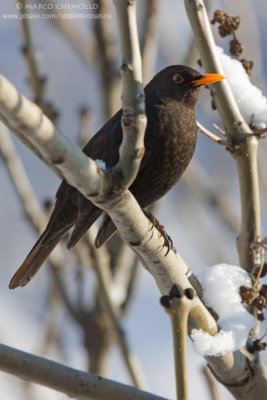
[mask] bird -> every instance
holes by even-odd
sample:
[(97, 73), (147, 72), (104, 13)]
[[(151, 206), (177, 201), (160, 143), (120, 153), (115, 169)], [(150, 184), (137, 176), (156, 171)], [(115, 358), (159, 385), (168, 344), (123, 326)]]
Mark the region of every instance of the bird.
[[(144, 140), (145, 150), (137, 176), (129, 189), (143, 209), (162, 197), (176, 184), (188, 165), (193, 155), (197, 138), (197, 130), (195, 108), (201, 86), (220, 81), (224, 76), (217, 74), (203, 74), (187, 66), (179, 65), (171, 65), (158, 72), (144, 88), (147, 123)], [(98, 248), (110, 238), (116, 231), (116, 227), (108, 215), (86, 198), (73, 187), (63, 180), (56, 194), (55, 205), (46, 228), (20, 267), (10, 281), (9, 288), (13, 289), (19, 286), (25, 286), (33, 277), (54, 248), (67, 231), (74, 227), (67, 245), (69, 250), (76, 244), (95, 221), (104, 213), (104, 217), (97, 234), (94, 245)], [(106, 168), (111, 168), (116, 165), (119, 159), (119, 150), (122, 139), (122, 129), (121, 124), (122, 108), (89, 140), (82, 150), (85, 154), (91, 158), (105, 163)]]

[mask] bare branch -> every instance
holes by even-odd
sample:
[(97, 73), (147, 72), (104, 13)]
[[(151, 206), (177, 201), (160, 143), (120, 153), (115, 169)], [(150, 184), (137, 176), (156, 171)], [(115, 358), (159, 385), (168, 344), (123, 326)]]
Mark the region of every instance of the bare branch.
[(136, 19), (135, 2), (130, 2), (127, 0), (114, 0), (114, 4), (117, 12), (122, 59), (121, 72), (122, 70), (123, 92), (122, 96), (123, 102), (123, 113), (122, 117), (123, 139), (119, 152), (120, 156), (118, 164), (113, 169), (114, 173), (120, 175), (120, 187), (129, 187), (134, 180), (138, 172), (141, 161), (144, 154), (144, 138), (147, 121), (145, 114), (145, 99), (142, 84), (142, 73), (141, 58), (139, 46)]
[(223, 191), (213, 185), (210, 177), (204, 170), (200, 164), (196, 159), (193, 159), (190, 164), (190, 168), (186, 172), (183, 177), (184, 181), (190, 188), (205, 204), (209, 204), (210, 206), (215, 208), (219, 215), (231, 230), (237, 233), (239, 228), (239, 221), (234, 208), (230, 200), (225, 195)]
[[(115, 37), (111, 19), (107, 20), (102, 18), (94, 20), (94, 30), (97, 43), (97, 60), (99, 64), (100, 76), (102, 87), (102, 94), (103, 114), (104, 120), (108, 120), (118, 109), (120, 98), (121, 82), (117, 63), (118, 57)], [(94, 0), (94, 4), (98, 6), (98, 13), (105, 15), (110, 15), (112, 3), (108, 0)]]
[(81, 146), (81, 148), (85, 146), (92, 136), (92, 123), (93, 117), (92, 112), (91, 110), (84, 107), (81, 107), (79, 111), (80, 123), (80, 131), (79, 138)]
[[(29, 74), (29, 82), (35, 98), (36, 99), (42, 100), (43, 92), (43, 86), (38, 67), (36, 49), (32, 41), (32, 37), (29, 25), (29, 18), (22, 18), (21, 21), (22, 31), (24, 39), (25, 44), (23, 50), (24, 55), (28, 64)], [(27, 4), (27, 0), (22, 0), (21, 3), (22, 7), (19, 9), (21, 15), (27, 14), (27, 10), (26, 6)]]
[(92, 244), (94, 235), (90, 229), (86, 235), (87, 243), (90, 247), (91, 252), (93, 253), (94, 265), (98, 278), (102, 303), (103, 301), (104, 308), (108, 315), (112, 326), (112, 329), (116, 336), (116, 340), (119, 347), (122, 353), (122, 356), (135, 386), (141, 389), (146, 389), (147, 387), (146, 381), (141, 369), (136, 359), (133, 354), (132, 354), (128, 345), (119, 320), (117, 311), (112, 303), (112, 299), (110, 298), (109, 289), (110, 285), (106, 278), (106, 271), (108, 270), (107, 259), (107, 255), (103, 252), (101, 248), (97, 250)]
[(166, 400), (161, 397), (142, 391), (133, 387), (122, 384), (94, 375), (68, 367), (56, 362), (49, 360), (0, 344), (0, 369), (5, 372), (15, 375), (21, 379), (30, 380), (34, 382), (64, 393), (68, 396), (81, 400), (92, 399), (104, 400), (108, 398), (110, 400), (116, 400), (120, 398), (127, 400)]
[[(0, 125), (0, 151), (6, 163), (15, 188), (31, 223), (38, 233), (42, 232), (47, 223), (47, 217), (40, 205), (34, 193), (23, 166), (7, 130), (1, 123)], [(80, 321), (80, 316), (70, 300), (63, 282), (60, 278), (60, 272), (64, 264), (64, 256), (59, 245), (49, 257), (49, 264), (59, 291), (69, 312), (74, 320), (79, 323)]]
[(175, 364), (176, 386), (177, 400), (183, 399), (184, 400), (188, 400), (188, 389), (187, 366), (187, 334), (188, 316), (191, 308), (194, 291), (190, 289), (184, 291), (180, 287), (174, 286), (173, 287), (170, 292), (169, 296), (164, 296), (161, 298), (161, 302), (170, 317), (172, 326), (173, 345), (174, 351)]
[(144, 19), (143, 36), (142, 53), (143, 75), (143, 83), (146, 84), (154, 75), (154, 71), (157, 58), (158, 46), (159, 29), (158, 28), (158, 12), (159, 4), (158, 0), (147, 0), (142, 3)]
[[(253, 254), (250, 248), (251, 243), (259, 240), (260, 234), (260, 213), (259, 192), (257, 162), (258, 139), (254, 137), (246, 137), (253, 133), (241, 115), (226, 78), (220, 83), (214, 85), (214, 99), (227, 133), (231, 138), (240, 144), (239, 150), (234, 153), (239, 179), (241, 203), (241, 211), (242, 215), (241, 230), (237, 243), (239, 256), (240, 266), (251, 272), (258, 263), (258, 255)], [(215, 72), (223, 74), (216, 52), (215, 44), (206, 10), (203, 0), (185, 0), (185, 4), (188, 16), (194, 33), (195, 39), (201, 58), (203, 65), (208, 72)]]
[(198, 130), (204, 134), (212, 140), (217, 143), (225, 146), (230, 148), (233, 146), (232, 143), (232, 142), (225, 140), (222, 139), (206, 128), (201, 124), (197, 121), (197, 126)]
[(203, 375), (206, 381), (211, 397), (212, 400), (222, 400), (219, 395), (215, 382), (216, 382), (209, 369), (206, 365), (202, 370)]

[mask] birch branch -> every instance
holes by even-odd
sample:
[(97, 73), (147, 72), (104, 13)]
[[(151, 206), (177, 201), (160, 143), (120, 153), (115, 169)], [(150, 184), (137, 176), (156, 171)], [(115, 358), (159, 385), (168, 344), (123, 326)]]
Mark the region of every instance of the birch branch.
[(163, 398), (140, 390), (133, 387), (122, 384), (94, 375), (65, 366), (59, 363), (24, 352), (4, 345), (0, 344), (0, 369), (5, 372), (15, 375), (21, 379), (30, 380), (36, 383), (64, 393), (68, 396), (80, 400), (94, 399), (97, 400), (116, 400), (120, 398), (127, 400), (167, 400)]
[(136, 21), (136, 6), (134, 1), (130, 2), (127, 0), (114, 0), (117, 15), (122, 59), (122, 63), (121, 67), (123, 88), (122, 98), (123, 102), (122, 124), (123, 134), (123, 140), (119, 152), (119, 162), (113, 169), (114, 173), (120, 177), (120, 186), (123, 188), (129, 187), (134, 180), (138, 172), (141, 161), (144, 154), (144, 138), (147, 121), (145, 114), (145, 99), (142, 84), (142, 71), (141, 56), (139, 47), (138, 36)]
[[(226, 79), (219, 84), (214, 85), (215, 103), (221, 117), (227, 133), (229, 137), (240, 145), (239, 148), (233, 155), (236, 162), (239, 180), (241, 204), (241, 229), (237, 244), (239, 256), (240, 266), (251, 272), (259, 262), (257, 254), (253, 253), (250, 247), (251, 243), (259, 240), (260, 236), (260, 209), (257, 160), (258, 139), (250, 136), (253, 133), (241, 115), (228, 83)], [(218, 73), (223, 74), (216, 52), (215, 44), (205, 6), (203, 0), (185, 0), (185, 4), (188, 16), (192, 27), (196, 42), (205, 70)]]

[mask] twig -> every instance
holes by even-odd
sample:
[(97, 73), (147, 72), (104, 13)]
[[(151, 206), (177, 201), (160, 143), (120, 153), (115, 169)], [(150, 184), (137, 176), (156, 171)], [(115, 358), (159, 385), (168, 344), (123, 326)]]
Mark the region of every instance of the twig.
[(198, 130), (204, 134), (212, 140), (217, 143), (229, 148), (232, 148), (233, 146), (233, 145), (230, 141), (221, 139), (221, 138), (216, 135), (206, 128), (201, 124), (197, 121), (197, 126)]
[(22, 17), (21, 19), (21, 23), (24, 40), (23, 53), (28, 65), (29, 75), (29, 83), (33, 93), (34, 97), (34, 102), (39, 105), (46, 115), (54, 121), (58, 114), (52, 104), (46, 101), (45, 96), (46, 78), (40, 75), (39, 70), (38, 62), (37, 49), (33, 43), (31, 31), (30, 26), (30, 19), (25, 17), (28, 16), (28, 0), (22, 0), (21, 3), (22, 7), (19, 9)]
[[(107, 20), (99, 18), (94, 20), (94, 30), (97, 43), (97, 60), (99, 64), (102, 91), (103, 117), (105, 121), (115, 114), (119, 107), (121, 87), (120, 75), (119, 74), (117, 62), (118, 58), (115, 37), (111, 19)], [(94, 0), (94, 4), (97, 4), (98, 8), (97, 9), (99, 14), (106, 15), (111, 13), (111, 4), (110, 0)]]
[[(139, 260), (136, 254), (132, 253), (134, 254), (130, 260), (130, 266), (129, 264), (127, 273), (123, 272), (121, 267), (120, 275), (124, 274), (124, 278), (125, 296), (123, 300), (120, 304), (120, 309), (123, 316), (126, 312), (130, 304), (131, 299), (132, 299), (137, 282), (137, 278), (139, 269)], [(116, 270), (114, 280), (116, 281), (118, 275)], [(124, 270), (125, 269), (125, 265), (121, 265), (124, 266)]]
[(127, 400), (166, 400), (161, 397), (145, 392), (133, 387), (122, 384), (94, 375), (68, 367), (56, 362), (49, 360), (0, 344), (0, 370), (10, 373), (24, 380), (30, 380), (34, 382), (64, 393), (68, 396), (81, 400), (91, 399), (106, 400), (117, 400), (120, 398)]
[(154, 75), (155, 66), (157, 58), (158, 46), (159, 31), (158, 26), (158, 12), (159, 4), (158, 0), (147, 0), (142, 2), (144, 23), (143, 29), (142, 52), (143, 80), (143, 83), (146, 84)]
[(79, 136), (81, 147), (86, 146), (84, 145), (88, 142), (92, 135), (92, 112), (91, 110), (84, 107), (83, 107), (79, 110), (80, 122), (80, 132)]
[[(5, 160), (9, 172), (11, 176), (11, 180), (25, 209), (30, 221), (31, 221), (32, 225), (38, 232), (42, 232), (47, 223), (47, 217), (40, 205), (36, 197), (29, 181), (23, 165), (7, 130), (1, 123), (0, 125), (0, 151)], [(69, 298), (65, 287), (60, 277), (60, 272), (59, 272), (64, 264), (64, 256), (59, 246), (49, 257), (49, 261), (51, 268), (51, 270), (62, 298), (64, 299), (65, 305), (74, 319), (79, 323), (79, 317)]]
[(227, 136), (224, 130), (220, 128), (217, 124), (213, 123), (213, 127), (217, 130), (218, 130), (218, 133), (219, 131), (222, 135), (227, 137)]
[(22, 6), (20, 9), (20, 13), (24, 18), (21, 18), (21, 23), (24, 40), (25, 44), (23, 50), (24, 55), (28, 64), (30, 76), (29, 78), (29, 82), (33, 92), (35, 101), (38, 100), (41, 104), (43, 100), (43, 95), (44, 83), (41, 78), (39, 73), (38, 66), (37, 58), (36, 49), (33, 43), (29, 23), (29, 18), (25, 18), (26, 13), (27, 15), (27, 8), (28, 0), (21, 0), (20, 2)]
[(23, 165), (17, 153), (14, 145), (8, 132), (6, 127), (0, 122), (0, 151), (6, 163), (9, 172), (11, 176), (11, 181), (12, 181), (28, 215), (30, 220), (32, 221), (35, 227), (38, 231), (42, 231), (46, 225), (47, 221), (47, 217), (41, 208), (38, 201), (35, 196), (33, 190), (29, 181)]
[(209, 176), (205, 171), (197, 160), (193, 159), (190, 164), (190, 168), (186, 172), (183, 177), (183, 180), (198, 197), (211, 207), (215, 209), (221, 218), (234, 233), (237, 233), (239, 229), (239, 220), (236, 214), (235, 209), (230, 201), (223, 192), (213, 185), (211, 180)]
[(202, 372), (206, 381), (211, 397), (212, 400), (220, 400), (220, 397), (217, 389), (215, 384), (215, 380), (207, 366), (205, 366), (202, 370)]
[(106, 272), (108, 269), (107, 260), (107, 256), (102, 248), (97, 250), (92, 244), (94, 235), (91, 229), (86, 234), (87, 243), (90, 247), (90, 250), (93, 255), (94, 265), (98, 278), (100, 289), (100, 294), (104, 307), (104, 309), (107, 313), (111, 323), (112, 329), (116, 336), (117, 342), (128, 370), (134, 383), (136, 387), (143, 389), (147, 388), (145, 378), (140, 368), (139, 364), (131, 353), (124, 334), (118, 317), (118, 313), (115, 309), (109, 294), (109, 289), (110, 285), (108, 280), (106, 278)]

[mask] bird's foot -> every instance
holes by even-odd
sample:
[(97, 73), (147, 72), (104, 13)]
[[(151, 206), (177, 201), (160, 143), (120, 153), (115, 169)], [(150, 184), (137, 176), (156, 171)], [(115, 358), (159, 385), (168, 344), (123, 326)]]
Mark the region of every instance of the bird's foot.
[(148, 230), (151, 230), (155, 227), (159, 232), (164, 239), (164, 242), (163, 247), (166, 247), (167, 249), (165, 256), (167, 255), (172, 248), (173, 246), (173, 242), (171, 238), (167, 233), (163, 225), (161, 225), (159, 221), (148, 211), (147, 210), (143, 210), (145, 214), (151, 223), (152, 224), (150, 229)]

